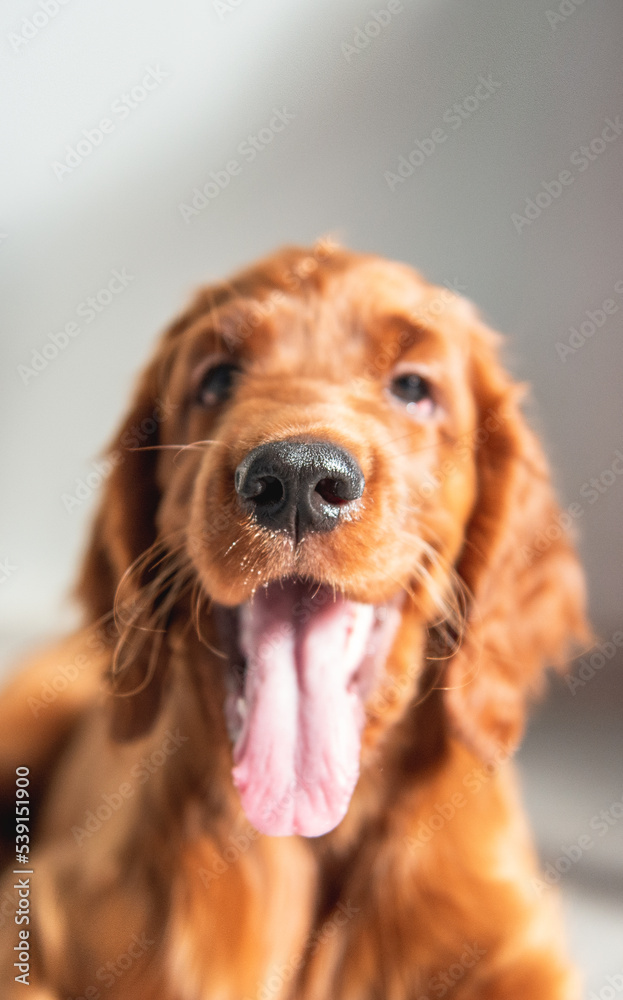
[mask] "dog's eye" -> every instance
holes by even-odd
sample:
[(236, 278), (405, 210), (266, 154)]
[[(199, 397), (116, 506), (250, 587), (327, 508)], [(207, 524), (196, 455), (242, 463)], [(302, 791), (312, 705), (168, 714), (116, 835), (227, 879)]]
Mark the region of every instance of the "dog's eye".
[(431, 387), (425, 378), (415, 373), (406, 373), (393, 379), (390, 385), (390, 390), (392, 394), (405, 403), (408, 411), (427, 416), (431, 414), (435, 407)]
[(202, 378), (197, 389), (196, 399), (198, 403), (206, 407), (212, 407), (224, 401), (230, 394), (239, 368), (233, 364), (225, 362), (216, 365), (208, 370)]

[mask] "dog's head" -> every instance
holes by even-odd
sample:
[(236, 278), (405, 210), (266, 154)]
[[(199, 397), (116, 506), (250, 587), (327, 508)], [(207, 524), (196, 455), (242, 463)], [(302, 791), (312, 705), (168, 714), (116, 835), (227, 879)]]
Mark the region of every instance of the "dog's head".
[(426, 641), (444, 623), (450, 646), (437, 662), (449, 727), (484, 755), (515, 744), (521, 732), (525, 695), (537, 685), (543, 665), (564, 659), (569, 639), (583, 635), (583, 588), (578, 565), (560, 524), (541, 450), (518, 410), (519, 391), (497, 363), (497, 336), (483, 325), (470, 305), (447, 289), (430, 286), (408, 267), (321, 243), (311, 250), (286, 249), (223, 284), (204, 290), (165, 334), (139, 383), (133, 406), (111, 449), (117, 460), (107, 485), (82, 575), (81, 592), (94, 619), (109, 612), (117, 595), (121, 627), (114, 672), (127, 696), (115, 701), (116, 734), (127, 739), (149, 728), (158, 710), (167, 666), (166, 631), (178, 616), (208, 617), (219, 626), (227, 693), (224, 706), (233, 747), (234, 780), (249, 818), (266, 833), (318, 835), (334, 827), (345, 814), (357, 779), (362, 731), (380, 711), (368, 708), (390, 672), (408, 679), (401, 689), (414, 699), (427, 662)]

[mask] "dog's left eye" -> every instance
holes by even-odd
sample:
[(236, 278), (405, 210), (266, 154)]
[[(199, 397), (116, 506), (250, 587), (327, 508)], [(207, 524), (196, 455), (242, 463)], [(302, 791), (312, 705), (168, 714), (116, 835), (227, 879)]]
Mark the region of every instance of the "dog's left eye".
[(198, 403), (207, 407), (212, 407), (224, 401), (230, 395), (239, 367), (233, 364), (224, 362), (216, 365), (208, 370), (202, 378), (197, 390), (196, 398)]
[(390, 392), (407, 405), (407, 410), (427, 415), (433, 411), (435, 406), (431, 386), (425, 378), (415, 373), (406, 373), (394, 378), (390, 385)]

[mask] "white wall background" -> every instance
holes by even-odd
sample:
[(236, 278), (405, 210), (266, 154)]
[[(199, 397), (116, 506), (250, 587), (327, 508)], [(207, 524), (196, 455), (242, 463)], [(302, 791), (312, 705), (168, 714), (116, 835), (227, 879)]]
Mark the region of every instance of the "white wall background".
[[(49, 22), (38, 0), (5, 0), (0, 15), (2, 82), (2, 207), (0, 213), (3, 325), (0, 559), (8, 569), (0, 586), (4, 629), (35, 629), (58, 620), (61, 599), (71, 581), (96, 496), (68, 513), (60, 497), (74, 491), (123, 410), (133, 374), (143, 362), (155, 335), (196, 284), (220, 275), (283, 242), (308, 241), (328, 230), (354, 246), (409, 260), (438, 282), (457, 280), (496, 326), (512, 334), (508, 357), (518, 376), (531, 380), (565, 502), (580, 500), (582, 484), (607, 470), (623, 442), (620, 390), (623, 300), (613, 289), (622, 274), (623, 134), (583, 170), (569, 165), (571, 153), (600, 136), (606, 118), (623, 112), (622, 5), (619, 0), (584, 2), (552, 24), (553, 0), (406, 3), (357, 55), (341, 49), (370, 18), (369, 1), (292, 3), (281, 0), (224, 0), (220, 8), (210, 0), (107, 0), (48, 2)], [(595, 621), (607, 633), (619, 625), (623, 554), (620, 516), (623, 476), (619, 476), (578, 523), (590, 579)], [(17, 368), (76, 316), (79, 304), (105, 286), (114, 268), (126, 268), (134, 281), (25, 386)], [(235, 155), (243, 170), (197, 217), (185, 224), (177, 206)], [(554, 347), (607, 298), (617, 299), (617, 312), (564, 364)], [(573, 171), (574, 182), (519, 234), (510, 217), (564, 168)], [(449, 136), (393, 193), (383, 175), (438, 126)], [(249, 164), (235, 152), (241, 140), (268, 124), (275, 108), (286, 108), (294, 120)], [(59, 180), (52, 165), (107, 115), (115, 125), (88, 157)], [(479, 76), (490, 76), (500, 87), (455, 131), (443, 118), (448, 108), (473, 94)], [(159, 67), (167, 76), (124, 120), (109, 109), (140, 81), (149, 67)]]

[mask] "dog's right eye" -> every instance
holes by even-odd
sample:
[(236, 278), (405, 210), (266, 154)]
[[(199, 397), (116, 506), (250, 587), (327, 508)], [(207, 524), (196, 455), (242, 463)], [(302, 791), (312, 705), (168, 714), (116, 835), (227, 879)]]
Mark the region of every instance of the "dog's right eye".
[(203, 376), (197, 388), (196, 401), (201, 405), (207, 407), (214, 407), (227, 399), (231, 392), (236, 377), (239, 371), (238, 365), (224, 362), (211, 367)]
[(407, 412), (421, 419), (430, 417), (435, 411), (434, 393), (431, 385), (427, 379), (415, 372), (405, 372), (396, 376), (389, 386), (391, 394), (405, 404)]

